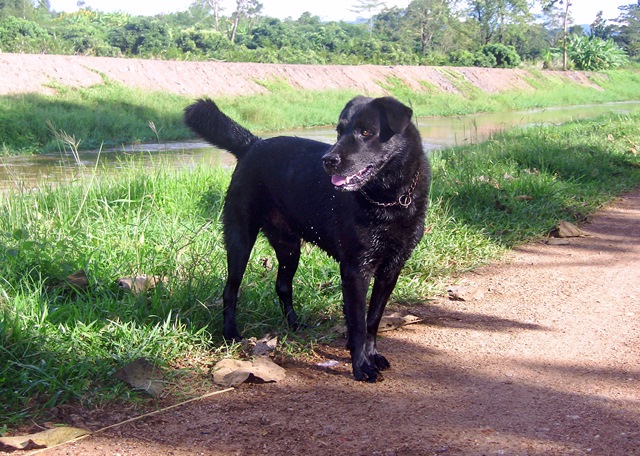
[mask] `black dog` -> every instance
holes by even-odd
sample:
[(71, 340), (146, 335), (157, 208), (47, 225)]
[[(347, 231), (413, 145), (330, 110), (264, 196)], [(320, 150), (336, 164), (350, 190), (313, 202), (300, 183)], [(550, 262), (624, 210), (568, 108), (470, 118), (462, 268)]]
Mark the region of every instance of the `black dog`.
[[(226, 197), (223, 214), (228, 267), (228, 277), (223, 295), (224, 337), (233, 340), (241, 339), (236, 320), (236, 307), (239, 288), (252, 248), (261, 229), (274, 249), (279, 262), (276, 289), (283, 311), (290, 326), (296, 328), (297, 320), (292, 301), (292, 281), (298, 265), (302, 239), (315, 244), (339, 262), (345, 315), (355, 380), (377, 381), (380, 372), (391, 365), (376, 349), (376, 335), (382, 314), (404, 264), (422, 237), (430, 183), (430, 166), (423, 150), (419, 133), (412, 122), (412, 110), (395, 99), (356, 97), (344, 107), (337, 126), (338, 138), (334, 145), (295, 137), (258, 138), (222, 113), (212, 100), (200, 100), (185, 109), (185, 122), (192, 130), (209, 142), (234, 154), (238, 160)], [(374, 282), (368, 310), (366, 300), (371, 278)]]

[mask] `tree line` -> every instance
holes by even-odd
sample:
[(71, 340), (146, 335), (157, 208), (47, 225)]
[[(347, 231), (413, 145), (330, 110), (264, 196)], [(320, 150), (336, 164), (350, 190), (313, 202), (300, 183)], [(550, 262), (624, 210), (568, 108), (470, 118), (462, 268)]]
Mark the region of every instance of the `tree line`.
[(0, 52), (67, 54), (191, 60), (207, 60), (273, 63), (325, 64), (442, 65), (495, 67), (516, 67), (523, 61), (542, 65), (546, 68), (572, 68), (590, 70), (612, 68), (640, 58), (640, 2), (620, 7), (617, 18), (603, 18), (601, 11), (590, 24), (574, 24), (571, 17), (571, 0), (541, 0), (533, 7), (525, 0), (413, 0), (406, 8), (385, 6), (384, 2), (375, 0), (352, 0), (352, 10), (360, 13), (363, 19), (353, 22), (326, 22), (308, 13), (282, 20), (262, 15), (262, 4), (256, 0), (237, 0), (234, 11), (223, 11), (220, 0), (195, 0), (186, 11), (152, 16), (134, 16), (124, 13), (107, 13), (87, 8), (82, 0), (78, 1), (79, 10), (72, 13), (53, 12), (47, 0), (0, 0)]

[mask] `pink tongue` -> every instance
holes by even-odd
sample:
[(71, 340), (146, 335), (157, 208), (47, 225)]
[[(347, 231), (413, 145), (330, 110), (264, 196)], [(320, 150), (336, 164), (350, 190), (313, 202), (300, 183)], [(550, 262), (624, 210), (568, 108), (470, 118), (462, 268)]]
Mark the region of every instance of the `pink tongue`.
[(335, 186), (342, 186), (346, 184), (346, 177), (344, 176), (333, 175), (331, 179), (332, 184)]

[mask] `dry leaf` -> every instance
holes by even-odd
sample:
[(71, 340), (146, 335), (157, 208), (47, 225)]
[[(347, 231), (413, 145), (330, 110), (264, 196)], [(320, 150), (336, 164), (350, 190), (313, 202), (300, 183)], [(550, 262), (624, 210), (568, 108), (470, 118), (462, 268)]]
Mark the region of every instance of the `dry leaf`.
[(252, 350), (253, 356), (266, 356), (275, 350), (278, 340), (277, 336), (272, 337), (268, 334), (261, 339), (257, 341), (255, 345)]
[(61, 426), (49, 429), (38, 433), (22, 436), (4, 437), (0, 438), (0, 451), (5, 452), (10, 452), (18, 450), (28, 450), (51, 447), (77, 438), (83, 435), (89, 434), (91, 432), (86, 430), (72, 427)]
[(478, 286), (466, 285), (460, 285), (458, 286), (452, 286), (447, 290), (449, 295), (449, 299), (453, 300), (462, 301), (466, 301), (479, 300), (484, 297), (484, 293)]
[(132, 293), (137, 295), (143, 293), (156, 287), (160, 283), (166, 282), (166, 278), (149, 276), (145, 275), (142, 275), (131, 278), (119, 278), (116, 282), (122, 289), (131, 291)]
[(389, 315), (382, 317), (380, 323), (379, 327), (378, 332), (382, 332), (394, 330), (404, 326), (422, 321), (419, 317), (409, 314), (405, 313), (396, 312)]
[(83, 290), (87, 288), (89, 282), (85, 272), (86, 271), (80, 270), (68, 275), (65, 280), (67, 284), (74, 288)]
[(534, 200), (534, 198), (530, 196), (526, 195), (519, 195), (515, 197), (516, 200), (521, 201), (530, 201)]
[(249, 377), (252, 364), (250, 361), (243, 361), (232, 359), (223, 359), (214, 366), (213, 371), (213, 378), (215, 383), (227, 387), (236, 386), (246, 381)]
[(276, 364), (267, 357), (262, 356), (257, 358), (252, 362), (229, 359), (225, 359), (217, 363), (213, 369), (213, 374), (214, 382), (222, 386), (229, 387), (236, 386), (246, 381), (253, 380), (259, 382), (276, 382), (285, 378), (286, 374), (284, 369)]
[(134, 389), (139, 389), (144, 391), (155, 398), (162, 392), (164, 384), (163, 377), (161, 369), (155, 366), (150, 362), (144, 358), (137, 358), (126, 365), (114, 373), (114, 377), (124, 382)]
[(585, 233), (576, 226), (568, 222), (564, 221), (560, 221), (556, 227), (556, 228), (552, 234), (556, 237), (564, 238), (571, 237), (581, 237), (588, 235)]

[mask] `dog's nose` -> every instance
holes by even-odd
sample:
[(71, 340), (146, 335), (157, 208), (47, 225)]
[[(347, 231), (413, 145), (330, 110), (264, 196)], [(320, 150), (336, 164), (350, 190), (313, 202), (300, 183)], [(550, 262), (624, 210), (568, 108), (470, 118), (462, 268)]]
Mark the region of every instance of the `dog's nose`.
[(329, 153), (323, 156), (322, 159), (324, 167), (328, 170), (332, 170), (336, 168), (340, 163), (340, 157)]

